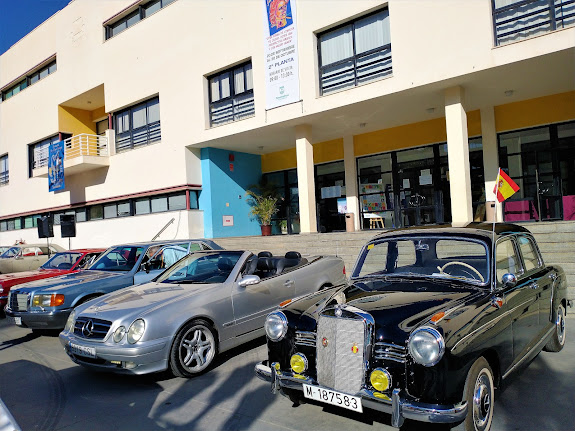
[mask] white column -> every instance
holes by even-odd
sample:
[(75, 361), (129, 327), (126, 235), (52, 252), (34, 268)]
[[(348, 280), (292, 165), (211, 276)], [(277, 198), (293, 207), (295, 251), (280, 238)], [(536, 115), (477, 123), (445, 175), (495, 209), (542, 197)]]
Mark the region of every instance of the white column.
[(296, 137), (297, 171), (299, 199), (300, 221), (300, 233), (317, 233), (316, 207), (314, 170), (313, 153), (313, 148), (311, 140), (311, 125), (301, 125), (295, 127)]
[[(494, 189), (499, 166), (498, 149), (497, 136), (495, 122), (494, 107), (485, 107), (480, 110), (483, 153), (484, 172), (486, 200), (488, 201), (487, 205), (496, 201), (496, 196), (493, 192)], [(502, 221), (502, 214), (501, 205), (497, 203), (497, 212), (496, 221)]]
[(105, 135), (107, 139), (107, 145), (109, 157), (116, 154), (115, 133), (115, 130), (111, 129), (108, 129), (105, 131)]
[(354, 222), (355, 230), (361, 230), (358, 191), (357, 171), (356, 162), (354, 151), (354, 145), (353, 136), (344, 136), (343, 140), (344, 148), (344, 160), (345, 180), (346, 192), (347, 208), (349, 213), (354, 213)]
[(469, 149), (467, 123), (466, 113), (463, 106), (463, 99), (464, 95), (463, 88), (457, 86), (445, 90), (445, 108), (447, 139), (450, 192), (451, 198), (452, 223), (465, 223), (473, 220), (469, 159)]

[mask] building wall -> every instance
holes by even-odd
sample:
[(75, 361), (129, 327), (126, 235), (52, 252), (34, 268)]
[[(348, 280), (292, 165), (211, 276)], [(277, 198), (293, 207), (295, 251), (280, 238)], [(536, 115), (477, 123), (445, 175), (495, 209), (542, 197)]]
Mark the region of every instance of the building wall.
[[(204, 233), (207, 238), (214, 238), (232, 236), (257, 235), (261, 233), (258, 222), (249, 216), (250, 208), (247, 200), (246, 191), (252, 185), (257, 184), (261, 176), (261, 165), (260, 156), (246, 153), (233, 152), (211, 148), (206, 148), (201, 150), (202, 164), (202, 176), (205, 183), (199, 199), (200, 208), (204, 208)], [(233, 216), (233, 226), (223, 226), (223, 216)]]

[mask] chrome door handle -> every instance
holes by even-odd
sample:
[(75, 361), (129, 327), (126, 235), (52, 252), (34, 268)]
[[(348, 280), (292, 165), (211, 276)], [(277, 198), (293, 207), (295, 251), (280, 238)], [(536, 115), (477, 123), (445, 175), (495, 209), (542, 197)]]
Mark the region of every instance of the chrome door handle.
[(284, 282), (284, 287), (290, 287), (294, 285), (294, 281), (292, 280), (288, 280)]
[(535, 282), (532, 283), (528, 286), (533, 289), (538, 289), (539, 285), (538, 287), (538, 284)]

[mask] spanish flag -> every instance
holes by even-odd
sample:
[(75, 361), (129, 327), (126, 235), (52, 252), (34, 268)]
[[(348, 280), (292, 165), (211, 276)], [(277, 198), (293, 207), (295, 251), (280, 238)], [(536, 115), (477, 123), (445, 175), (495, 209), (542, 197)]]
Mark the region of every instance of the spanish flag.
[(498, 202), (502, 202), (512, 196), (516, 192), (521, 188), (500, 168), (499, 169), (495, 186), (493, 193), (496, 194)]

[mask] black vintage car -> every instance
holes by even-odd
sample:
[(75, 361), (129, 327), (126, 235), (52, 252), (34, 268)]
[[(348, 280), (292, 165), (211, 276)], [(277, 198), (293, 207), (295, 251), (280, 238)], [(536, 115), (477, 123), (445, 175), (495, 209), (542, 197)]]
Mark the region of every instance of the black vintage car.
[(434, 423), (465, 423), (465, 430), (489, 430), (493, 415), (494, 391), (523, 364), (528, 364), (541, 350), (560, 351), (565, 343), (566, 283), (564, 271), (556, 266), (546, 266), (533, 237), (527, 229), (511, 224), (472, 223), (464, 227), (438, 226), (390, 231), (374, 237), (361, 251), (348, 286), (335, 287), (295, 300), (269, 315), (265, 324), (269, 359), (255, 366), (256, 376), (271, 382), (273, 392), (279, 391), (295, 402), (307, 398), (361, 412), (364, 407), (391, 414), (392, 425), (400, 428), (405, 418)]

